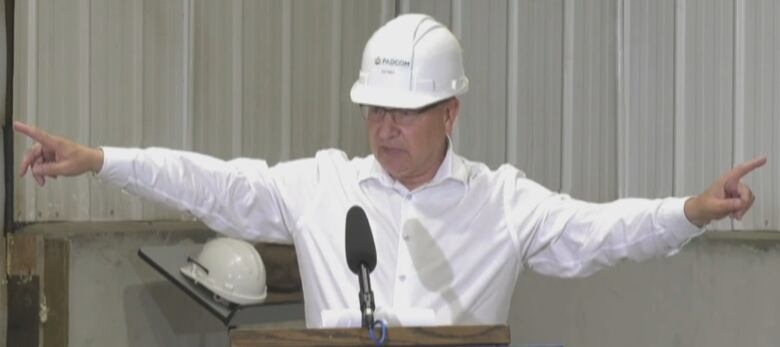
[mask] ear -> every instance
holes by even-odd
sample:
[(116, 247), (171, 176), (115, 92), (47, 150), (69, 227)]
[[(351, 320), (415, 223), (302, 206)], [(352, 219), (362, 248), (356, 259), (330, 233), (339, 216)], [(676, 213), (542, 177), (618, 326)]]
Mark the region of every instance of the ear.
[(452, 97), (445, 105), (445, 131), (448, 137), (452, 135), (456, 120), (459, 114), (459, 99), (456, 97)]

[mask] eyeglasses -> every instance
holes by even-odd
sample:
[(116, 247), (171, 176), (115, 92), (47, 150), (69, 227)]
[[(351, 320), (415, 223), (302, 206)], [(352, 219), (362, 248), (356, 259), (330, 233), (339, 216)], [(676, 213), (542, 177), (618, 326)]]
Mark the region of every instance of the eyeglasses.
[(383, 121), (385, 116), (389, 115), (394, 123), (398, 125), (409, 125), (415, 122), (425, 113), (431, 110), (449, 100), (448, 98), (440, 101), (423, 107), (418, 109), (406, 109), (388, 108), (373, 106), (361, 105), (361, 107), (363, 118), (370, 122), (375, 122), (377, 123)]

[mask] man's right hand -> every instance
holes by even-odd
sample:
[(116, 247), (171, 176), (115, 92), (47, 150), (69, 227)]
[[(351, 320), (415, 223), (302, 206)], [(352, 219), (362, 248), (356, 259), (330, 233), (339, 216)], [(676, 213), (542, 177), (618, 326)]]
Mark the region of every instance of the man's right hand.
[(55, 178), (59, 176), (74, 176), (82, 174), (88, 171), (97, 172), (101, 170), (103, 162), (103, 153), (101, 149), (81, 145), (65, 138), (49, 134), (39, 129), (21, 122), (15, 121), (13, 125), (15, 130), (37, 141), (26, 153), (21, 163), (20, 176), (24, 176), (29, 170), (39, 185), (44, 186), (46, 177)]

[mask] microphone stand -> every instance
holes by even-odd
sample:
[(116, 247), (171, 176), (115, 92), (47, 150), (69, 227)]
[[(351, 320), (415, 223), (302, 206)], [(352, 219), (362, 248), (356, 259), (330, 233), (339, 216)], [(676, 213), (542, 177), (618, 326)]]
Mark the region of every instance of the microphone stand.
[(360, 308), (362, 315), (362, 327), (365, 328), (373, 329), (374, 323), (374, 315), (375, 305), (373, 293), (371, 287), (369, 276), (369, 271), (367, 265), (364, 263), (360, 263), (360, 273), (359, 277), (360, 289), (359, 297), (360, 301)]

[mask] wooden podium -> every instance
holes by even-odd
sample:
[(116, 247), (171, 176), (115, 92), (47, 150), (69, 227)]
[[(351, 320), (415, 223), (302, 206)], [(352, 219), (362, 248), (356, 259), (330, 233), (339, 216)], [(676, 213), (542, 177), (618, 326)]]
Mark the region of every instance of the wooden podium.
[[(248, 327), (240, 327), (229, 331), (231, 347), (337, 347), (373, 347), (377, 345), (370, 339), (366, 330), (361, 328), (333, 329), (285, 329), (281, 330), (259, 329)], [(509, 327), (505, 325), (482, 325), (480, 326), (405, 327), (388, 328), (388, 339), (384, 345), (389, 347), (398, 346), (508, 346), (510, 341)]]

